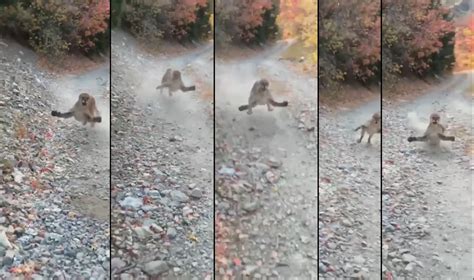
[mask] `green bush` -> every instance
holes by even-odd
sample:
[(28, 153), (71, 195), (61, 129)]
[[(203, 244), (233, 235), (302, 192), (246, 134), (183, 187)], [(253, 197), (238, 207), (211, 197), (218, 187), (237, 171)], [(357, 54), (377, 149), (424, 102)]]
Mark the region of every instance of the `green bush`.
[(182, 0), (166, 3), (166, 1), (134, 1), (112, 0), (118, 6), (114, 6), (112, 12), (112, 22), (114, 27), (121, 27), (128, 31), (137, 38), (151, 42), (157, 43), (162, 39), (166, 39), (181, 42), (185, 42), (193, 40), (199, 41), (211, 37), (211, 27), (209, 23), (209, 19), (212, 13), (210, 1), (204, 0), (186, 1)]
[(421, 1), (415, 0), (406, 1), (388, 0), (384, 0), (383, 15), (383, 38), (384, 80), (393, 83), (400, 77), (414, 75), (421, 77), (433, 74), (438, 74), (452, 68), (454, 63), (454, 41), (455, 31), (449, 11), (442, 6), (439, 0), (425, 0)]
[(110, 4), (108, 0), (73, 0), (66, 4), (59, 1), (19, 0), (17, 1), (9, 1), (0, 5), (0, 31), (8, 34), (21, 41), (25, 42), (36, 51), (47, 56), (56, 58), (71, 52), (78, 52), (89, 54), (101, 51), (107, 50), (109, 45), (108, 26)]
[(380, 45), (380, 2), (368, 0), (346, 1), (338, 2), (327, 0), (321, 0), (319, 3), (319, 14), (320, 18), (318, 43), (319, 59), (319, 80), (322, 87), (332, 87), (344, 83), (350, 83), (357, 82), (366, 85), (374, 84), (378, 82), (381, 74), (380, 63), (381, 56)]
[(248, 45), (263, 44), (277, 38), (279, 30), (276, 21), (279, 11), (279, 1), (265, 0), (241, 0), (234, 4), (224, 0), (216, 2), (216, 45), (220, 46), (231, 43), (242, 43)]

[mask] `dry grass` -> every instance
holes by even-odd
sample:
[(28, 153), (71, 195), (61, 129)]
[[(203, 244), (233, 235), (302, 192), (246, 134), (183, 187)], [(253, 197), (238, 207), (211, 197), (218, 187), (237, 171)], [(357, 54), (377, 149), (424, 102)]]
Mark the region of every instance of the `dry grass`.
[(71, 55), (55, 60), (44, 57), (39, 57), (37, 63), (39, 68), (47, 71), (51, 73), (60, 74), (80, 74), (88, 72), (94, 70), (103, 65), (105, 59), (99, 58), (95, 59), (91, 59), (87, 57), (80, 55)]
[(20, 121), (16, 121), (15, 124), (15, 136), (16, 138), (21, 140), (22, 139), (26, 139), (28, 136), (28, 131), (27, 127), (25, 123)]
[(218, 212), (215, 218), (215, 234), (216, 238), (215, 245), (215, 254), (216, 254), (215, 258), (216, 262), (215, 264), (217, 273), (221, 270), (225, 271), (228, 267), (228, 250), (227, 245), (229, 233), (229, 229), (225, 226), (224, 222), (221, 218), (221, 216)]
[(324, 106), (328, 108), (339, 108), (343, 107), (348, 109), (355, 108), (372, 100), (376, 98), (380, 98), (380, 92), (377, 88), (369, 89), (362, 87), (358, 85), (342, 85), (337, 89), (321, 89), (319, 93), (319, 103)]
[(404, 78), (399, 78), (397, 82), (390, 86), (384, 86), (383, 91), (383, 98), (386, 100), (398, 102), (404, 102), (411, 101), (422, 95), (432, 88), (436, 86), (440, 83), (438, 80), (430, 79), (422, 80), (418, 78), (412, 77), (402, 77)]
[(254, 49), (249, 48), (244, 46), (228, 45), (227, 46), (219, 48), (216, 47), (216, 54), (215, 52), (216, 58), (217, 58), (224, 61), (225, 62), (229, 62), (242, 60), (249, 59), (255, 56), (256, 56), (264, 50), (262, 48)]

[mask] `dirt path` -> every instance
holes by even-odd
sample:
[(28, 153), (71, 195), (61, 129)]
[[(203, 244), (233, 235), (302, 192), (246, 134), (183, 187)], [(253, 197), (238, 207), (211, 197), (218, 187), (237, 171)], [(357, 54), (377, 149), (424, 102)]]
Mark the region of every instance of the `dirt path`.
[(360, 144), (356, 142), (360, 136), (360, 132), (354, 132), (355, 128), (369, 120), (374, 112), (380, 111), (380, 100), (375, 100), (355, 109), (339, 110), (335, 112), (320, 112), (320, 168), (319, 172), (320, 178), (320, 212), (319, 216), (320, 222), (320, 256), (319, 273), (320, 279), (346, 278), (363, 279), (380, 279), (380, 160), (380, 135), (376, 134), (372, 139), (372, 145), (367, 145), (367, 135)]
[[(67, 190), (71, 197), (71, 203), (79, 212), (108, 222), (110, 219), (110, 142), (110, 100), (109, 91), (110, 85), (109, 76), (109, 67), (103, 67), (81, 75), (65, 75), (51, 82), (48, 88), (56, 96), (56, 102), (51, 106), (60, 111), (68, 111), (76, 101), (79, 93), (86, 92), (94, 95), (102, 118), (102, 122), (93, 128), (88, 127), (84, 127), (79, 123), (73, 122), (70, 120), (60, 122), (64, 129), (56, 135), (65, 139), (80, 138), (82, 134), (86, 136), (80, 141), (82, 145), (75, 147), (71, 147), (79, 156), (75, 160), (75, 166), (89, 173), (88, 177), (83, 175), (84, 172), (77, 172), (77, 176), (72, 177), (69, 184), (72, 186)], [(73, 128), (78, 129), (80, 134), (71, 129)]]
[[(273, 276), (282, 279), (317, 279), (317, 223), (316, 168), (317, 156), (316, 135), (315, 130), (317, 113), (316, 108), (316, 80), (308, 76), (298, 76), (290, 71), (286, 65), (276, 59), (279, 53), (285, 46), (278, 45), (260, 56), (240, 63), (216, 62), (216, 142), (220, 145), (226, 145), (231, 151), (224, 153), (216, 151), (216, 176), (221, 180), (216, 187), (219, 194), (216, 199), (218, 215), (226, 215), (233, 227), (230, 231), (236, 233), (230, 246), (229, 255), (242, 261), (242, 267), (235, 267), (235, 276), (238, 280), (245, 276), (252, 278)], [(252, 116), (237, 110), (238, 106), (246, 103), (252, 84), (260, 77), (266, 77), (270, 82), (270, 86), (276, 100), (288, 100), (291, 106), (287, 108), (277, 108), (272, 112), (268, 112), (265, 106), (255, 108)], [(225, 207), (230, 201), (233, 207)]]
[[(473, 277), (472, 242), (472, 172), (473, 168), (472, 157), (472, 95), (473, 73), (456, 75), (449, 79), (438, 88), (411, 102), (384, 106), (385, 134), (383, 159), (385, 163), (384, 173), (383, 220), (384, 251), (383, 262), (389, 274), (395, 277), (406, 277), (412, 279), (469, 279)], [(406, 138), (410, 135), (421, 135), (426, 127), (429, 115), (433, 112), (439, 112), (441, 116), (441, 123), (447, 126), (447, 134), (456, 136), (456, 141), (452, 143), (443, 142), (440, 149), (433, 149), (421, 143), (407, 143)]]
[[(112, 138), (113, 142), (112, 170), (113, 196), (113, 223), (112, 273), (117, 277), (141, 276), (164, 279), (210, 279), (213, 269), (213, 180), (212, 176), (213, 158), (212, 95), (212, 46), (206, 45), (176, 58), (166, 56), (156, 57), (141, 52), (133, 39), (120, 32), (115, 32), (113, 38), (113, 79), (118, 82), (112, 88), (113, 112)], [(168, 67), (182, 71), (184, 83), (196, 85), (197, 91), (187, 93), (177, 92), (171, 97), (155, 89)], [(129, 265), (136, 266), (123, 270)]]

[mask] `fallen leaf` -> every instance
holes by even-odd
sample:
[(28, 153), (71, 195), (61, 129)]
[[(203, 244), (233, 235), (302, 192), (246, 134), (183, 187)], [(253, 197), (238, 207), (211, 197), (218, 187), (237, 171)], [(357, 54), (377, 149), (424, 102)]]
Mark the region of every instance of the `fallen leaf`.
[(320, 181), (321, 179), (321, 182), (327, 183), (331, 183), (331, 180), (330, 179), (325, 177), (321, 177)]
[(196, 242), (198, 242), (198, 238), (193, 234), (190, 234), (188, 238), (189, 238), (189, 240)]
[(15, 267), (10, 268), (9, 272), (11, 273), (27, 275), (31, 275), (35, 270), (35, 263), (32, 261), (29, 262)]
[(71, 211), (71, 212), (68, 213), (68, 217), (71, 219), (75, 219), (77, 217), (76, 213), (75, 213)]
[(143, 199), (143, 204), (146, 204), (144, 205), (149, 204), (151, 203), (151, 198), (148, 196), (144, 196)]
[(237, 266), (241, 266), (241, 260), (238, 258), (234, 258), (233, 261), (234, 265)]
[(39, 188), (40, 190), (42, 186), (41, 184), (38, 180), (34, 179), (32, 180), (31, 181), (31, 186), (32, 188), (38, 190)]

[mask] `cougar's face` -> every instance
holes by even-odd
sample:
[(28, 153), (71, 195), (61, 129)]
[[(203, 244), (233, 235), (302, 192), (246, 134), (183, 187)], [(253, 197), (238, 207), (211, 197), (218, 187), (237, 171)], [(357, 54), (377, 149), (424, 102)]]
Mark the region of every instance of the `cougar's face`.
[(431, 122), (431, 123), (436, 125), (437, 124), (438, 124), (440, 120), (440, 116), (437, 114), (433, 114), (430, 116)]
[(88, 94), (84, 94), (84, 93), (80, 95), (79, 98), (80, 101), (83, 106), (86, 106), (87, 105), (90, 98)]

